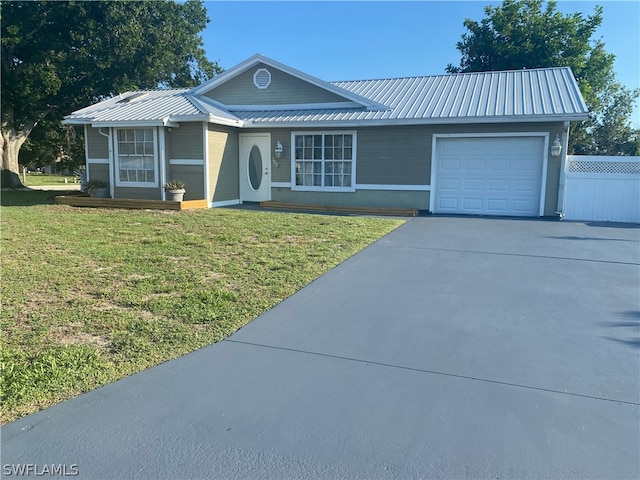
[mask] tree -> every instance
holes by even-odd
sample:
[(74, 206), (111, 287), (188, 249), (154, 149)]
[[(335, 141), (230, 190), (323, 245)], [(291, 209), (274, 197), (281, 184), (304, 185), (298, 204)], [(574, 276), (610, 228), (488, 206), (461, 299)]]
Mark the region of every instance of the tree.
[(72, 111), (126, 90), (194, 86), (220, 72), (220, 67), (206, 58), (200, 34), (209, 21), (202, 0), (188, 0), (183, 3), (161, 0), (157, 1), (86, 2), (82, 1), (42, 1), (38, 2), (4, 1), (0, 4), (1, 25), (2, 101), (0, 148), (3, 186), (18, 186), (18, 152), (35, 127), (44, 120), (58, 121)]
[(602, 21), (603, 8), (596, 5), (594, 14), (585, 17), (580, 13), (564, 15), (556, 10), (557, 3), (549, 0), (543, 10), (543, 0), (504, 0), (500, 7), (485, 6), (485, 16), (480, 23), (467, 18), (463, 24), (468, 31), (457, 44), (457, 49), (462, 53), (459, 67), (449, 64), (446, 69), (447, 73), (567, 66), (572, 69), (589, 110), (589, 119), (576, 125), (570, 138), (569, 152), (585, 154), (629, 154), (639, 133), (631, 128), (630, 119), (634, 104), (640, 92), (627, 89), (615, 80), (613, 65), (615, 57), (606, 51), (602, 40), (592, 38)]

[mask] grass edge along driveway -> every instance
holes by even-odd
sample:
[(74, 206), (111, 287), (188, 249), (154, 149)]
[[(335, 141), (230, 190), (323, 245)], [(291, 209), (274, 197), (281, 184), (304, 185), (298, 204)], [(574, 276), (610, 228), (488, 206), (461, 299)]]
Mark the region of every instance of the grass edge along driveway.
[(177, 212), (82, 209), (52, 204), (52, 192), (2, 192), (1, 222), (2, 248), (1, 317), (2, 424), (223, 339), (369, 244), (401, 225), (403, 220), (366, 217), (349, 217), (222, 209)]

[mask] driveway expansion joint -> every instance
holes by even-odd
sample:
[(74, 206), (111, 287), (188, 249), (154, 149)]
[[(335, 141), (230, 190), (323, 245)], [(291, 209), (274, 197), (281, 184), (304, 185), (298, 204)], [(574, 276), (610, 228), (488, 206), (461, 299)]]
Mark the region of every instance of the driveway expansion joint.
[(290, 348), (244, 341), (234, 340), (227, 338), (222, 341), (225, 342), (290, 352), (348, 361), (353, 362), (397, 369), (466, 380), (476, 381), (491, 384), (532, 390), (569, 396), (621, 404), (635, 406), (640, 406), (640, 401), (636, 402), (611, 398), (589, 395), (534, 386), (502, 381), (470, 376), (438, 371), (392, 364), (381, 362), (354, 358)]
[(613, 264), (636, 266), (640, 266), (640, 262), (630, 262), (581, 258), (556, 256), (515, 253), (499, 252), (481, 251), (475, 250), (453, 249), (430, 247), (406, 246), (402, 247), (398, 247), (391, 245), (382, 245), (387, 248), (395, 248), (407, 250), (420, 250), (437, 251), (457, 253), (465, 253), (515, 257), (532, 258), (556, 260), (561, 260), (598, 263)]

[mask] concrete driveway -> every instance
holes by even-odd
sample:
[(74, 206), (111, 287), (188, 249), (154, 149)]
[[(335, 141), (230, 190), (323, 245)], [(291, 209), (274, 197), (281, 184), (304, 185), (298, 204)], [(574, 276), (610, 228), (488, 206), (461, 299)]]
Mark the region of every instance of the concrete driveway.
[(227, 340), (5, 426), (2, 430), (2, 474), (8, 477), (15, 465), (60, 465), (87, 478), (639, 478), (640, 467), (640, 229), (629, 226), (509, 219), (427, 217), (414, 219), (266, 313)]

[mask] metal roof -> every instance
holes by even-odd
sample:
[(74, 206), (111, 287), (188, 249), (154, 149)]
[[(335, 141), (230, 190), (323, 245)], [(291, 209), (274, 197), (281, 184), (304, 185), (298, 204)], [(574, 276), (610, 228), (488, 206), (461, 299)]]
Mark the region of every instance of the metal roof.
[(234, 123), (238, 122), (237, 118), (231, 114), (212, 105), (207, 102), (192, 96), (190, 87), (180, 89), (156, 90), (148, 90), (128, 92), (75, 112), (65, 117), (65, 123), (76, 124), (90, 123), (95, 124), (139, 123), (165, 125), (177, 120), (207, 120), (211, 117), (228, 120)]
[(371, 110), (347, 108), (319, 110), (285, 111), (269, 110), (259, 111), (233, 111), (235, 115), (252, 125), (269, 123), (288, 124), (311, 122), (348, 122), (439, 123), (510, 121), (559, 120), (581, 120), (586, 118), (588, 110), (571, 71), (568, 67), (527, 70), (467, 73), (460, 74), (386, 79), (332, 82), (337, 86), (387, 106), (385, 110)]
[(247, 127), (282, 126), (298, 126), (311, 124), (344, 125), (367, 125), (438, 123), (464, 123), (526, 121), (561, 121), (586, 119), (588, 110), (569, 67), (526, 70), (470, 73), (418, 77), (332, 82), (333, 89), (345, 91), (346, 98), (356, 95), (371, 100), (369, 105), (342, 106), (320, 105), (316, 108), (304, 106), (293, 109), (286, 106), (265, 108), (261, 106), (233, 107), (229, 109), (195, 93), (200, 87), (192, 89), (149, 90), (124, 94), (75, 112), (65, 118), (65, 123), (86, 123), (105, 125), (144, 122), (165, 126), (174, 121), (202, 121)]

